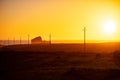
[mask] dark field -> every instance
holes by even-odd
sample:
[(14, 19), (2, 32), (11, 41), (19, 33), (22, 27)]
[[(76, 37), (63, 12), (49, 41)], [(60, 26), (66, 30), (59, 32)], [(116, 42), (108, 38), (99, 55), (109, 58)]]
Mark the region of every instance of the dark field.
[[(97, 46), (99, 45), (92, 45), (89, 47), (87, 47), (87, 50), (85, 54), (83, 51), (83, 47), (84, 46), (75, 44), (76, 45), (70, 45), (70, 44), (65, 46), (65, 44), (61, 44), (57, 45), (22, 45), (10, 46), (2, 47), (0, 51), (0, 80), (120, 80), (120, 52), (117, 50), (119, 50), (118, 45), (112, 46), (114, 45), (109, 44), (109, 46), (104, 46), (103, 45), (100, 47)], [(105, 47), (102, 49), (102, 46)], [(99, 50), (98, 52), (96, 51)], [(106, 54), (105, 52), (106, 49)]]

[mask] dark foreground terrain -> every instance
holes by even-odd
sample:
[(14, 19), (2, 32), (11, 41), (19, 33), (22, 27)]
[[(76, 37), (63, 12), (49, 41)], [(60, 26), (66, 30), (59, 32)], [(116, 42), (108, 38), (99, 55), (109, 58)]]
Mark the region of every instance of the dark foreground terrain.
[(42, 51), (44, 52), (38, 51), (13, 51), (1, 50), (0, 53), (0, 80), (120, 80), (120, 54), (119, 52), (115, 52), (107, 54), (101, 53), (94, 53), (72, 52), (68, 52), (60, 51), (52, 52), (48, 52)]

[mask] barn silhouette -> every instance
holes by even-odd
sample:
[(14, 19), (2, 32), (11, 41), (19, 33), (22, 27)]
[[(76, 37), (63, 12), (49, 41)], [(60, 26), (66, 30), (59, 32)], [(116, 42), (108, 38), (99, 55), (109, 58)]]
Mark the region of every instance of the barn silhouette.
[(42, 40), (42, 38), (43, 37), (40, 36), (36, 37), (31, 40), (31, 44), (49, 44), (50, 42), (51, 41)]
[(40, 36), (33, 38), (31, 41), (32, 44), (41, 44), (42, 42), (42, 37)]

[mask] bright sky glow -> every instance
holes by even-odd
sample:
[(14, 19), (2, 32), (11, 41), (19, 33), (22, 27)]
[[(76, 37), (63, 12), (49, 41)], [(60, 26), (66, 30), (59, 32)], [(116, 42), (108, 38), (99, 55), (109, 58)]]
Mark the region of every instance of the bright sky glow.
[(111, 20), (108, 20), (104, 22), (104, 27), (103, 25), (104, 29), (104, 33), (110, 35), (116, 35), (114, 33), (116, 32), (117, 28), (116, 29), (117, 26), (115, 21)]
[[(29, 34), (31, 38), (33, 38), (37, 36), (42, 36), (44, 40), (45, 39), (48, 40), (49, 38), (49, 34), (51, 33), (53, 41), (54, 40), (83, 40), (83, 28), (86, 27), (87, 29), (86, 34), (87, 38), (85, 39), (90, 40), (120, 40), (120, 14), (120, 0), (1, 0), (0, 3), (0, 39), (8, 39), (8, 36), (11, 40), (12, 39), (15, 37), (15, 39), (19, 39), (21, 35), (22, 37), (22, 39), (27, 39), (27, 35)], [(115, 37), (110, 37), (110, 35), (112, 35)]]

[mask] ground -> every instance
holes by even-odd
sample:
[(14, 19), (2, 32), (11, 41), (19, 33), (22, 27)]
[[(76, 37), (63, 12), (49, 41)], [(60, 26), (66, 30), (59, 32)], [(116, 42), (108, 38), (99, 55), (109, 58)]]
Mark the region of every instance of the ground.
[[(7, 48), (9, 47), (4, 47), (0, 52), (0, 60), (1, 64), (0, 69), (0, 73), (1, 75), (0, 80), (120, 80), (120, 75), (119, 77), (120, 71), (120, 64), (119, 60), (120, 52), (118, 51), (113, 52), (109, 53), (105, 54), (107, 53), (87, 52), (85, 53), (81, 51), (76, 52), (58, 51), (60, 50), (56, 51), (34, 51), (22, 50), (20, 51), (12, 49), (10, 45), (10, 49)], [(41, 46), (36, 45), (39, 47)]]

